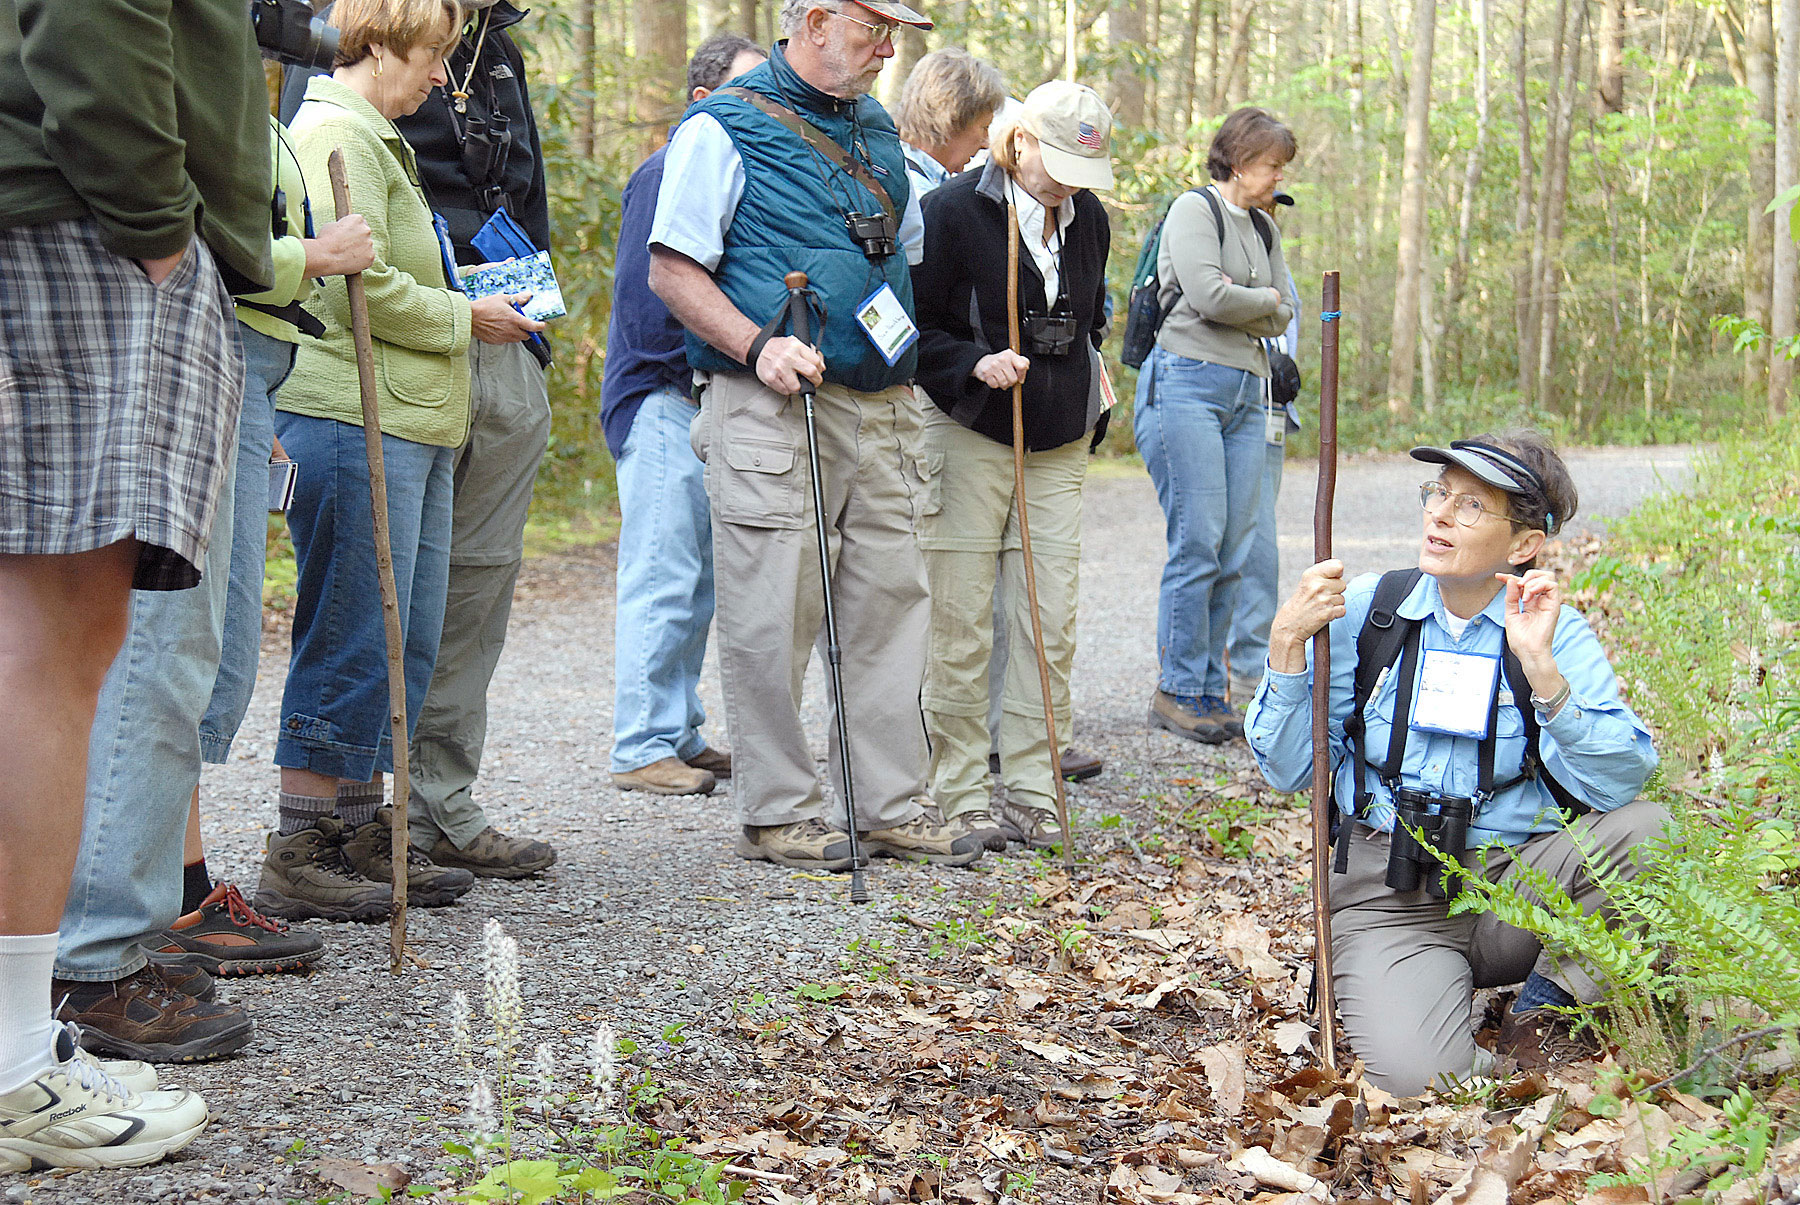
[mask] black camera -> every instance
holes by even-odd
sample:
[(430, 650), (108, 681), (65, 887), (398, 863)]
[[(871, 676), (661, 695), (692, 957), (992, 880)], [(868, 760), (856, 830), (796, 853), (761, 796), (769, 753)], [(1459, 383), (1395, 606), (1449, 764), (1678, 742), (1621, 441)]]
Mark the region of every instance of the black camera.
[(845, 215), (845, 223), (851, 238), (859, 244), (865, 256), (871, 260), (878, 261), (893, 255), (897, 251), (898, 220), (885, 213), (871, 214), (852, 212)]
[(1454, 860), (1466, 851), (1469, 825), (1474, 813), (1474, 801), (1467, 797), (1448, 797), (1402, 788), (1397, 794), (1395, 819), (1385, 883), (1395, 891), (1415, 891), (1423, 884), (1431, 898), (1443, 900), (1449, 896), (1444, 884), (1445, 865), (1430, 851), (1435, 850)]
[(304, 0), (250, 0), (250, 15), (258, 45), (266, 56), (310, 70), (329, 70), (333, 67), (339, 43), (339, 31), (314, 15), (312, 6)]
[(1028, 311), (1023, 322), (1023, 336), (1028, 351), (1034, 355), (1068, 355), (1078, 336), (1078, 325), (1074, 315), (1063, 311), (1044, 314)]

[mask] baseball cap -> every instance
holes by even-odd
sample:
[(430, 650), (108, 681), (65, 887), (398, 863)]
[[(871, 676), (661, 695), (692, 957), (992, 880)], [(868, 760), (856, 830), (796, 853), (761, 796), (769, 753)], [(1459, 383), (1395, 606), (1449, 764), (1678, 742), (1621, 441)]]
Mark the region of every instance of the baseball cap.
[(930, 29), (934, 27), (932, 22), (907, 5), (887, 0), (852, 0), (853, 4), (892, 21), (922, 29)]
[(1110, 156), (1111, 113), (1095, 90), (1072, 81), (1056, 80), (1040, 85), (1025, 98), (1020, 116), (1023, 125), (1038, 139), (1045, 169), (1051, 178), (1066, 187), (1109, 190), (1115, 185)]

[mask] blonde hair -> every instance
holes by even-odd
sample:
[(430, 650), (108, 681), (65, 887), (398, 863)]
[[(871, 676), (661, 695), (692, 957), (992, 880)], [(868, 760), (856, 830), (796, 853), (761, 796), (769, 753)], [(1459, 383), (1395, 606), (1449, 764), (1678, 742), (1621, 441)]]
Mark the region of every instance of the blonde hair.
[(999, 69), (960, 48), (948, 48), (932, 52), (920, 58), (903, 86), (898, 112), (898, 126), (902, 139), (921, 148), (943, 147), (972, 123), (998, 111), (1006, 96)]
[(379, 44), (392, 53), (407, 56), (420, 47), (430, 45), (448, 17), (449, 35), (443, 49), (446, 54), (455, 45), (467, 15), (459, 0), (336, 0), (328, 22), (341, 32), (334, 68), (350, 66), (368, 57), (374, 44)]
[(1007, 175), (1016, 175), (1019, 163), (1018, 136), (1022, 134), (1035, 136), (1024, 119), (1022, 109), (1001, 120), (990, 130), (989, 156)]

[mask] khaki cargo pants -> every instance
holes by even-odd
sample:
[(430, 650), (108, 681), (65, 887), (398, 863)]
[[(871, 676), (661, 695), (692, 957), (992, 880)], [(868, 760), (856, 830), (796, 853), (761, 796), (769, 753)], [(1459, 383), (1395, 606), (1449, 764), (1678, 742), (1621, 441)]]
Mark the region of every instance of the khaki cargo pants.
[[(713, 529), (716, 590), (715, 634), (733, 762), (732, 786), (743, 825), (780, 825), (818, 816), (842, 828), (841, 801), (828, 813), (800, 715), (803, 679), (811, 647), (825, 653), (824, 618), (802, 400), (772, 392), (748, 373), (703, 375), (702, 409), (693, 426), (693, 447), (703, 461)], [(828, 383), (818, 390), (815, 414), (859, 830), (905, 824), (921, 812), (914, 799), (926, 791), (927, 750), (919, 699), (924, 672), (930, 604), (916, 527), (925, 496), (924, 463), (918, 447), (919, 410), (909, 385), (864, 394)], [(841, 783), (841, 751), (832, 725), (828, 764), (834, 796)]]
[[(1417, 1095), (1443, 1076), (1469, 1076), (1476, 1062), (1471, 1011), (1473, 989), (1519, 983), (1535, 970), (1586, 1004), (1601, 998), (1601, 988), (1581, 967), (1555, 959), (1531, 934), (1485, 915), (1448, 916), (1449, 902), (1432, 899), (1424, 889), (1400, 893), (1385, 885), (1391, 835), (1359, 826), (1351, 838), (1348, 873), (1331, 877), (1333, 978), (1339, 1015), (1353, 1052), (1364, 1061), (1370, 1081), (1399, 1097)], [(1605, 907), (1606, 898), (1588, 876), (1582, 854), (1566, 831), (1537, 835), (1519, 846), (1490, 852), (1485, 876), (1496, 883), (1521, 863), (1550, 875), (1587, 914)], [(1637, 874), (1641, 846), (1662, 834), (1667, 813), (1652, 801), (1640, 800), (1607, 813), (1589, 814), (1574, 823), (1600, 850), (1606, 870), (1627, 877)]]

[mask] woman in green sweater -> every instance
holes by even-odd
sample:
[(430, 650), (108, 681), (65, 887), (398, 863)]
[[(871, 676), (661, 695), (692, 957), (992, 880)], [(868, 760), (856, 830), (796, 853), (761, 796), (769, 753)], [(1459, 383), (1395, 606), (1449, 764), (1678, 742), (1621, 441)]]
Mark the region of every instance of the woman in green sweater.
[[(408, 716), (415, 722), (437, 657), (448, 578), (454, 452), (467, 438), (469, 419), (468, 341), (516, 342), (543, 328), (512, 308), (522, 297), (498, 296), (472, 301), (459, 290), (421, 187), (413, 153), (393, 124), (447, 82), (443, 58), (456, 41), (465, 14), (456, 0), (339, 0), (330, 16), (341, 36), (334, 75), (313, 79), (290, 128), (310, 196), (336, 216), (326, 161), (334, 149), (342, 150), (353, 206), (368, 219), (377, 259), (363, 274), (373, 341), (394, 571), (404, 642)], [(288, 518), (298, 565), (292, 651), (275, 760), (281, 768), (280, 831), (271, 838), (256, 899), (259, 909), (277, 916), (372, 920), (387, 916), (390, 892), (358, 874), (385, 875), (387, 839), (375, 816), (392, 763), (382, 614), (373, 541), (366, 453), (346, 283), (334, 277), (307, 305), (327, 328), (322, 338), (302, 344), (278, 403), (277, 433), (300, 472)], [(473, 883), (467, 871), (437, 868), (417, 855), (409, 870), (409, 899), (420, 905), (449, 904)]]

